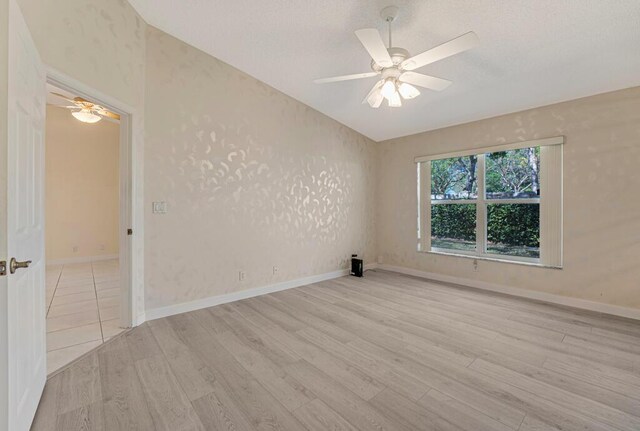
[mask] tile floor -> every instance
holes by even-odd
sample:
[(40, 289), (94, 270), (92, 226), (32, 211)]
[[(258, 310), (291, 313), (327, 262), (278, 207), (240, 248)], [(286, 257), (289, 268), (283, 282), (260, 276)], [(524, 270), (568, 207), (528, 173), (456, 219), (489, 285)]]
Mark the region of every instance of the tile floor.
[(46, 277), (47, 309), (47, 361), (49, 374), (97, 346), (123, 330), (120, 326), (119, 314), (120, 292), (118, 259), (95, 262), (47, 266)]

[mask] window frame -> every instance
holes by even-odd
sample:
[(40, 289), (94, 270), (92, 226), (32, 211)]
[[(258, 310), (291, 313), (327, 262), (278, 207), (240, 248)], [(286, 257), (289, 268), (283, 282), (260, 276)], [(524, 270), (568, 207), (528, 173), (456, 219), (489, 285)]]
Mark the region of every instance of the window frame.
[[(541, 139), (435, 155), (416, 157), (417, 170), (418, 204), (418, 237), (417, 252), (423, 252), (459, 256), (487, 260), (492, 260), (558, 268), (562, 268), (562, 151), (565, 137), (560, 136), (551, 138)], [(533, 258), (492, 253), (487, 253), (487, 207), (491, 204), (538, 204), (540, 213), (540, 258)], [(540, 196), (532, 198), (486, 199), (485, 166), (487, 153), (513, 150), (540, 146)], [(442, 204), (476, 204), (476, 251), (431, 247), (431, 206)], [(431, 160), (475, 155), (479, 158), (476, 167), (477, 195), (475, 199), (431, 200)]]

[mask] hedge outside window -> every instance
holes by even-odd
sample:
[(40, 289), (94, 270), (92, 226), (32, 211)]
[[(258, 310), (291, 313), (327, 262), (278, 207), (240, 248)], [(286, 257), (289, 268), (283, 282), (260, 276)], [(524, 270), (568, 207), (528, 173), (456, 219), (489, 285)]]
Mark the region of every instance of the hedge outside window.
[(561, 237), (562, 219), (562, 148), (563, 138), (559, 137), (488, 148), (484, 151), (469, 151), (453, 154), (417, 158), (419, 183), (418, 244), (419, 251), (442, 252), (561, 267), (562, 243)]

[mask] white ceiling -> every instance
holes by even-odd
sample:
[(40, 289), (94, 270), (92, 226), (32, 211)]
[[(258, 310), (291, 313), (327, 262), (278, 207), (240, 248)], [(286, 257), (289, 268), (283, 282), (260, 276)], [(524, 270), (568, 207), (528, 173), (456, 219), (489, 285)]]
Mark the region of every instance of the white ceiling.
[[(190, 0), (177, 3), (173, 0), (129, 0), (148, 23), (220, 59), (377, 141), (388, 139), (608, 91), (640, 85), (640, 0), (260, 0)], [(400, 15), (394, 24), (394, 45), (406, 48), (414, 55), (471, 30), (478, 34), (481, 44), (478, 48), (424, 67), (419, 72), (453, 80), (453, 85), (442, 92), (423, 90), (421, 97), (405, 102), (403, 107), (374, 109), (360, 103), (377, 78), (318, 85), (311, 82), (315, 78), (370, 71), (370, 58), (355, 36), (354, 30), (369, 27), (385, 28), (378, 11), (390, 4), (401, 6)]]

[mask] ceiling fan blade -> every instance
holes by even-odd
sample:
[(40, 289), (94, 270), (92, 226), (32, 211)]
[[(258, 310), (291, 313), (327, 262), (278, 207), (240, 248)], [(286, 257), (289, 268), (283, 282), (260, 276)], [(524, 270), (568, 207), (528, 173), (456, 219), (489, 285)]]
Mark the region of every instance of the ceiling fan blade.
[(405, 60), (401, 63), (401, 67), (405, 70), (413, 70), (473, 48), (479, 44), (479, 37), (473, 32), (468, 32), (456, 38), (424, 52)]
[(65, 96), (61, 94), (54, 92), (49, 93), (53, 95), (54, 95), (63, 99), (67, 101), (72, 103), (76, 103), (76, 101)]
[(375, 76), (379, 74), (378, 72), (365, 72), (367, 73), (362, 73), (346, 75), (327, 78), (317, 79), (312, 82), (319, 84), (336, 82), (350, 80), (365, 78), (371, 77)]
[(370, 29), (365, 29), (357, 30), (355, 33), (359, 40), (375, 62), (382, 67), (389, 67), (393, 66), (393, 62), (381, 37), (377, 29), (368, 28)]
[(120, 115), (109, 111), (103, 108), (99, 108), (101, 109), (96, 109), (96, 112), (106, 117), (118, 120), (120, 120)]
[(76, 103), (79, 107), (86, 109), (94, 110), (99, 109), (105, 109), (101, 107), (101, 106), (94, 103), (81, 97), (75, 97), (72, 102)]
[(448, 80), (418, 73), (409, 71), (410, 72), (404, 72), (399, 78), (400, 82), (404, 82), (437, 91), (441, 91), (447, 88), (452, 82)]
[(384, 80), (380, 80), (375, 84), (367, 95), (361, 103), (368, 103), (373, 108), (378, 108), (381, 104), (384, 98), (381, 93), (381, 88), (384, 83)]

